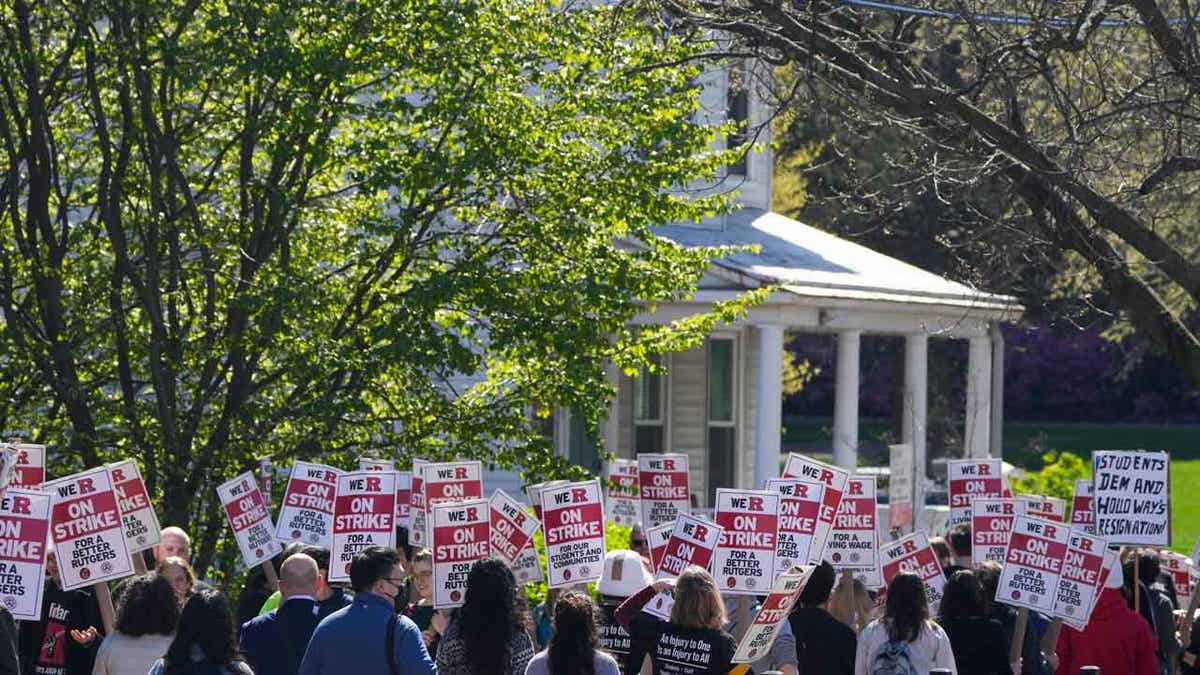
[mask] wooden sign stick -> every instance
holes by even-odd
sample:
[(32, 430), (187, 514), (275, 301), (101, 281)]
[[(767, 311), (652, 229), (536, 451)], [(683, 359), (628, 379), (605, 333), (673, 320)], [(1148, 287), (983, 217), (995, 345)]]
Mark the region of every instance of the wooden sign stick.
[(1058, 639), (1062, 626), (1062, 619), (1054, 619), (1047, 629), (1041, 641), (1040, 646), (1041, 651), (1045, 653), (1055, 653)]
[(144, 556), (142, 551), (134, 552), (131, 558), (134, 571), (138, 574), (144, 574), (148, 572)]
[(1029, 611), (1027, 608), (1020, 608), (1017, 617), (1014, 627), (1012, 642), (1010, 647), (1009, 662), (1014, 663), (1018, 662), (1021, 658), (1025, 633), (1027, 628)]

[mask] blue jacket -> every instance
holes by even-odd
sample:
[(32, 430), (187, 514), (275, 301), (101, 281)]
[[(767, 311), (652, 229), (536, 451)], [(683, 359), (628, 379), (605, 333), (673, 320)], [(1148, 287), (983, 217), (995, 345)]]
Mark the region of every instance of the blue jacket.
[(241, 652), (256, 675), (296, 675), (309, 642), (318, 623), (317, 604), (313, 599), (296, 598), (287, 600), (278, 608), (264, 615), (253, 618), (242, 626), (239, 640)]
[(435, 675), (437, 670), (425, 647), (418, 628), (409, 618), (396, 615), (392, 602), (372, 593), (356, 593), (352, 603), (322, 620), (314, 632), (300, 669), (300, 675), (330, 675), (379, 673), (385, 675), (389, 673), (386, 655), (386, 630), (390, 619), (396, 618), (394, 633), (394, 652), (398, 675)]

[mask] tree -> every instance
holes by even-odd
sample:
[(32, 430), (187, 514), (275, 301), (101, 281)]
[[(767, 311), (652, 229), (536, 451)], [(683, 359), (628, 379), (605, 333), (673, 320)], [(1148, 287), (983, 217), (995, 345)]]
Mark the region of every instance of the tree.
[(1073, 273), (1059, 279), (1060, 287), (1119, 314), (1168, 354), (1196, 382), (1200, 382), (1200, 343), (1191, 327), (1200, 288), (1195, 190), (1200, 166), (1200, 128), (1195, 124), (1200, 77), (1195, 8), (1185, 3), (1078, 1), (1064, 3), (944, 2), (893, 14), (828, 0), (786, 3), (763, 0), (663, 0), (665, 7), (691, 25), (724, 31), (735, 37), (731, 48), (795, 70), (795, 77), (779, 79), (781, 104), (801, 95), (856, 131), (838, 139), (851, 145), (884, 128), (907, 141), (885, 172), (892, 183), (869, 194), (888, 206), (887, 190), (921, 183), (939, 199), (1003, 185), (1009, 198), (986, 219), (965, 224), (971, 239), (1026, 242), (1019, 250), (1044, 265), (1069, 266)]
[(716, 130), (697, 125), (696, 44), (623, 9), (508, 0), (426, 3), (397, 0), (339, 0), (31, 3), (15, 0), (0, 8), (0, 133), (4, 156), (0, 253), (0, 427), (58, 445), (52, 476), (128, 455), (139, 459), (163, 521), (192, 528), (201, 570), (211, 561), (225, 527), (213, 486), (254, 465), (255, 456), (320, 458), (347, 467), (361, 453), (430, 458), (476, 457), (503, 467), (522, 465), (528, 477), (575, 474), (532, 429), (527, 412), (536, 402), (569, 406), (595, 429), (611, 395), (604, 364), (635, 371), (653, 353), (686, 347), (762, 294), (714, 307), (714, 313), (662, 328), (631, 332), (626, 322), (649, 304), (688, 295), (716, 250), (684, 250), (651, 234), (653, 224), (694, 219), (724, 207), (723, 194), (691, 195), (672, 188), (714, 178), (729, 155), (709, 150)]

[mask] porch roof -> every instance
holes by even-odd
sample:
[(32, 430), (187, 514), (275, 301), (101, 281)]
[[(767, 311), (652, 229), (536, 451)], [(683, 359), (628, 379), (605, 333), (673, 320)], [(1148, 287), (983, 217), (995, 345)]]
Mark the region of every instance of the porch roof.
[(945, 278), (777, 213), (755, 209), (742, 209), (697, 226), (676, 224), (655, 227), (656, 234), (685, 246), (757, 245), (759, 252), (739, 252), (713, 262), (712, 273), (744, 289), (767, 285), (778, 285), (789, 294), (803, 298), (825, 298), (836, 300), (885, 302), (911, 306), (915, 311), (927, 311), (933, 306), (972, 310), (994, 318), (1017, 318), (1024, 310), (1014, 297), (986, 292)]

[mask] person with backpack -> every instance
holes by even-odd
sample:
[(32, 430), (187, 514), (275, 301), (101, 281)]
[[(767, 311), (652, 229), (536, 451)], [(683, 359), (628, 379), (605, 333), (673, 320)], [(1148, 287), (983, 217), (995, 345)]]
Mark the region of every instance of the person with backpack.
[(385, 675), (435, 675), (437, 670), (425, 647), (418, 628), (409, 618), (396, 615), (394, 607), (395, 599), (405, 581), (399, 555), (394, 549), (372, 546), (357, 552), (351, 562), (349, 575), (355, 594), (351, 604), (326, 617), (315, 629), (300, 667), (300, 675), (330, 675), (379, 673)]
[(252, 669), (238, 657), (233, 618), (229, 604), (223, 594), (210, 588), (203, 588), (190, 596), (181, 612), (175, 637), (163, 657), (157, 661), (149, 671), (149, 675), (254, 675)]
[(859, 636), (855, 661), (855, 675), (924, 675), (934, 668), (946, 668), (953, 675), (958, 673), (950, 640), (944, 630), (931, 620), (924, 583), (917, 575), (902, 573), (893, 578), (888, 586), (884, 616), (870, 623)]
[(524, 675), (619, 675), (620, 671), (616, 659), (598, 648), (597, 618), (598, 610), (592, 599), (580, 591), (571, 591), (562, 595), (555, 604), (554, 631), (547, 649), (535, 655), (524, 671)]
[(975, 573), (969, 570), (961, 570), (954, 573), (946, 583), (940, 605), (938, 622), (947, 634), (950, 640), (956, 663), (962, 672), (974, 675), (1011, 675), (1020, 673), (1020, 664), (1009, 664), (1009, 641), (1000, 622), (986, 616), (986, 606), (981, 585)]
[[(697, 566), (686, 567), (676, 580), (660, 580), (627, 599), (616, 611), (616, 620), (631, 634), (632, 652), (648, 654), (655, 675), (722, 675), (730, 670), (736, 645), (732, 637), (723, 628), (726, 623), (726, 612), (717, 584), (705, 569)], [(669, 622), (641, 610), (655, 595), (673, 588), (674, 599)], [(627, 664), (627, 673), (633, 673), (639, 664), (631, 662)]]

